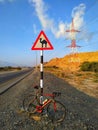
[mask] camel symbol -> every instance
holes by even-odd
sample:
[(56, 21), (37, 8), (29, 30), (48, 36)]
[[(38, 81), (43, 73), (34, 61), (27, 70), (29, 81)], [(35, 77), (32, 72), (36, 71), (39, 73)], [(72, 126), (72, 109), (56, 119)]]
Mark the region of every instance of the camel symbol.
[(40, 38), (40, 43), (42, 44), (42, 48), (44, 44), (46, 48), (47, 46), (47, 41), (46, 40), (42, 40), (42, 38)]

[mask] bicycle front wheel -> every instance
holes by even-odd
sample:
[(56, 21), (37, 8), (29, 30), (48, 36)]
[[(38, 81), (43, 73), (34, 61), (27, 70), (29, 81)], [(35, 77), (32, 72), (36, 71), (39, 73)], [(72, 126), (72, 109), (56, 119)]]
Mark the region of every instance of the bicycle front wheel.
[(53, 100), (55, 101), (51, 102), (47, 108), (48, 115), (49, 117), (52, 121), (52, 122), (57, 123), (62, 122), (64, 119), (66, 115), (66, 109), (64, 105), (59, 101)]

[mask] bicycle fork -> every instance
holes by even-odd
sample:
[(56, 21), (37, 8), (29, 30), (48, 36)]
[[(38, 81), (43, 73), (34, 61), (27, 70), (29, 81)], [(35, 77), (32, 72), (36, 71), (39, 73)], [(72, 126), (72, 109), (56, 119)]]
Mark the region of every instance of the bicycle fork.
[(57, 109), (56, 105), (56, 102), (54, 100), (53, 105), (55, 113)]

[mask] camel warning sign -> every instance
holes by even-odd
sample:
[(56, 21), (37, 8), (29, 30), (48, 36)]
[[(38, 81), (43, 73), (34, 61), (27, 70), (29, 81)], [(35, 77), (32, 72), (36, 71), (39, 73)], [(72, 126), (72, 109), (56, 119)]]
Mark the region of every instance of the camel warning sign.
[(38, 36), (31, 49), (32, 50), (52, 50), (53, 48), (52, 44), (50, 42), (44, 32), (45, 31), (41, 31)]

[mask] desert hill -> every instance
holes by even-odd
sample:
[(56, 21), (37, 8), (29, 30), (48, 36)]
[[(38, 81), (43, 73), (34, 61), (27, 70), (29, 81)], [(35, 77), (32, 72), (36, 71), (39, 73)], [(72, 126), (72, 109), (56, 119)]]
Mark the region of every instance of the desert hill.
[(94, 52), (84, 52), (72, 55), (72, 54), (67, 55), (62, 58), (55, 58), (49, 61), (45, 66), (52, 67), (50, 66), (60, 67), (58, 68), (68, 69), (69, 66), (73, 66), (76, 65), (74, 66), (79, 67), (81, 64), (82, 63), (86, 61), (91, 62), (95, 61), (98, 62), (98, 51)]

